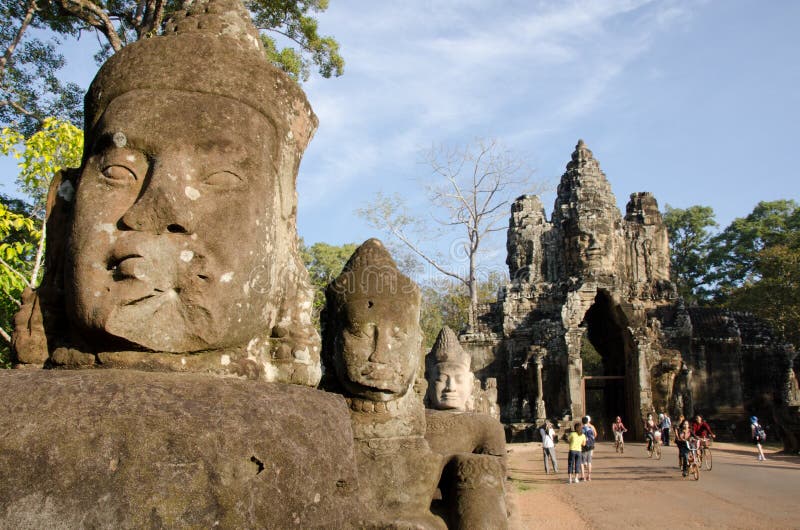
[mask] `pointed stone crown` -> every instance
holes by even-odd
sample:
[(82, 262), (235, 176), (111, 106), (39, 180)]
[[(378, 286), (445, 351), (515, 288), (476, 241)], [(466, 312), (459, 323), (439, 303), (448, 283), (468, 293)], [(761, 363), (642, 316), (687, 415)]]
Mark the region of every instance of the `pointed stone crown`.
[(574, 151), (571, 156), (571, 161), (567, 165), (567, 170), (577, 169), (589, 166), (593, 169), (595, 168), (599, 170), (599, 164), (594, 158), (592, 151), (588, 148), (583, 140), (579, 139)]
[(452, 329), (445, 325), (440, 331), (431, 352), (435, 363), (451, 363), (463, 365), (469, 371), (471, 362), (471, 357), (461, 346), (456, 335)]
[(166, 23), (164, 35), (142, 39), (123, 48), (107, 60), (93, 81), (85, 97), (85, 129), (88, 146), (93, 140), (91, 131), (107, 107), (116, 98), (133, 90), (174, 91), (191, 92), (225, 97), (241, 102), (264, 114), (275, 127), (279, 138), (289, 146), (289, 153), (299, 158), (317, 127), (317, 120), (300, 86), (268, 61), (257, 30), (241, 0), (196, 0), (185, 9), (174, 14)]
[(390, 254), (380, 240), (374, 238), (366, 241), (357, 248), (344, 267), (341, 273), (327, 288), (329, 295), (343, 303), (348, 300), (367, 297), (389, 297), (401, 304), (404, 300), (417, 301), (420, 295), (419, 289), (412, 280), (400, 272)]

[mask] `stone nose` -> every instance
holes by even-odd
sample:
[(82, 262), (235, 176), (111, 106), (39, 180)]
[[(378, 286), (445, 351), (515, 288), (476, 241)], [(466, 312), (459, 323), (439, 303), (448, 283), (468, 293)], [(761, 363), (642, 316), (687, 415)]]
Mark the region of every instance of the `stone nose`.
[(376, 325), (373, 330), (373, 341), (372, 352), (369, 358), (369, 361), (383, 364), (390, 364), (394, 358), (392, 350), (394, 345), (392, 335), (389, 330), (380, 325)]
[(200, 192), (189, 184), (184, 179), (170, 175), (167, 171), (161, 170), (156, 166), (147, 183), (144, 190), (120, 219), (120, 229), (125, 229), (159, 234), (166, 233), (192, 233), (194, 228), (192, 208), (192, 202), (199, 198)]

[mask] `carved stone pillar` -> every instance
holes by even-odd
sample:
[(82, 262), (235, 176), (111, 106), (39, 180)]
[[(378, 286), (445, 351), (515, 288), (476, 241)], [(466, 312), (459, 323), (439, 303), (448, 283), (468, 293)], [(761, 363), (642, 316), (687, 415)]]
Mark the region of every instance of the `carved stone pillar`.
[(537, 425), (546, 419), (546, 410), (543, 391), (543, 365), (544, 351), (540, 351), (534, 356), (534, 360), (536, 368), (537, 390), (535, 401), (535, 409), (536, 411), (535, 416)]

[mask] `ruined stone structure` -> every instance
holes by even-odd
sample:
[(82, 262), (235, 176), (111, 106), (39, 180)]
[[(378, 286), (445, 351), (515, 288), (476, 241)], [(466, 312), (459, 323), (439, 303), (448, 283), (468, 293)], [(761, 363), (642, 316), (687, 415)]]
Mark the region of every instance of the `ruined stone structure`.
[[(750, 316), (683, 306), (669, 277), (668, 234), (654, 197), (649, 193), (632, 193), (623, 218), (604, 172), (583, 141), (579, 141), (558, 187), (552, 218), (548, 220), (538, 196), (521, 196), (512, 204), (507, 243), (510, 281), (495, 303), (485, 305), (477, 332), (460, 336), (460, 341), (472, 357), (473, 370), (480, 379), (496, 378), (504, 423), (526, 425), (546, 418), (580, 417), (589, 412), (602, 437), (616, 415), (641, 436), (641, 418), (653, 410), (690, 414), (697, 410), (720, 422), (744, 421), (746, 409), (763, 411), (767, 401), (779, 403), (788, 392), (775, 388), (772, 377), (789, 378), (790, 352)], [(584, 370), (584, 360), (587, 351), (596, 350), (600, 360)]]

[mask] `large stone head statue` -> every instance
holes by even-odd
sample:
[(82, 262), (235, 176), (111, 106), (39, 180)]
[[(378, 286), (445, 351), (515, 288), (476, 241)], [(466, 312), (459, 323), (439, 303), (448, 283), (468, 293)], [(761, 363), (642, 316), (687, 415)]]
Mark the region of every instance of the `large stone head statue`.
[(474, 376), (470, 369), (471, 357), (461, 346), (456, 335), (451, 328), (445, 326), (440, 332), (428, 358), (428, 368), (427, 378), (429, 382), (428, 393), (428, 401), (433, 409), (450, 410), (466, 411), (472, 409), (472, 396)]
[[(61, 182), (54, 209), (62, 211), (66, 228), (48, 236), (64, 238), (63, 255), (48, 256), (48, 277), (40, 293), (50, 313), (44, 323), (46, 329), (58, 312), (70, 349), (105, 354), (94, 361), (126, 365), (126, 356), (112, 352), (148, 352), (178, 354), (224, 352), (198, 366), (200, 370), (245, 371), (267, 379), (315, 384), (319, 380), (318, 340), (310, 322), (310, 288), (297, 251), (295, 179), (301, 156), (318, 123), (298, 84), (268, 63), (259, 36), (240, 0), (197, 0), (167, 23), (165, 35), (138, 41), (109, 58), (94, 80), (85, 99), (85, 151), (82, 168)], [(143, 362), (141, 354), (129, 355), (133, 363), (174, 364), (179, 369), (199, 362), (197, 357), (154, 357)], [(76, 362), (76, 355), (51, 355), (60, 344), (49, 339), (50, 362)]]
[(387, 250), (378, 239), (370, 239), (358, 247), (345, 266), (342, 272), (326, 289), (327, 304), (324, 315), (325, 365), (334, 370), (338, 382), (345, 394), (376, 402), (391, 402), (404, 396), (411, 391), (419, 362), (421, 331), (419, 324), (420, 292), (414, 282), (400, 272)]

